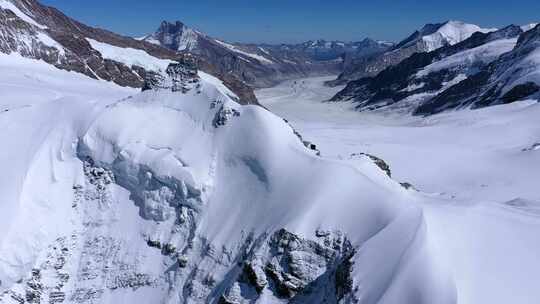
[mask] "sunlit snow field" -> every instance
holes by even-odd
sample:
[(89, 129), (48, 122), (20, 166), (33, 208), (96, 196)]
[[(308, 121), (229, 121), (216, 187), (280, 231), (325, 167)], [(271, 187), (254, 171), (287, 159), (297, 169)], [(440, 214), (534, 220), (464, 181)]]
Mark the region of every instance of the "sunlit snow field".
[(538, 237), (540, 233), (540, 151), (531, 147), (540, 141), (540, 104), (530, 101), (472, 111), (468, 110), (447, 113), (426, 118), (407, 116), (388, 111), (365, 113), (354, 112), (352, 103), (323, 103), (340, 89), (324, 87), (323, 82), (332, 78), (312, 78), (286, 82), (277, 87), (258, 91), (257, 95), (261, 103), (275, 113), (287, 119), (306, 139), (316, 144), (324, 157), (350, 161), (350, 154), (363, 152), (372, 154), (385, 160), (390, 166), (394, 179), (413, 184), (428, 199), (420, 203), (426, 216), (428, 234), (438, 248), (437, 257), (452, 271), (456, 284), (459, 303), (536, 303), (540, 296), (540, 262)]

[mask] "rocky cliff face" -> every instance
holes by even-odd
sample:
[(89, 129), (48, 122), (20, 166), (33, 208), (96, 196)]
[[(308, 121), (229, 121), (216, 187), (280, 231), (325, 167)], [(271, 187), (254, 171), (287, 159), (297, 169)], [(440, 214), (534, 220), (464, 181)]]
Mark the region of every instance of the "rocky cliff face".
[(400, 42), (387, 52), (350, 61), (344, 68), (344, 72), (340, 74), (336, 80), (328, 83), (331, 85), (345, 84), (349, 81), (356, 80), (366, 77), (372, 77), (389, 67), (397, 64), (415, 53), (429, 52), (441, 47), (458, 43), (468, 38), (475, 32), (488, 32), (494, 29), (483, 29), (475, 25), (465, 23), (458, 21), (448, 21), (448, 22), (436, 24), (427, 24), (421, 29), (416, 31), (408, 37)]
[[(140, 64), (120, 61), (116, 58), (109, 58), (92, 46), (91, 41), (96, 41), (105, 45), (123, 49), (141, 51), (158, 60), (176, 60), (182, 56), (169, 49), (144, 41), (139, 41), (104, 30), (87, 26), (68, 17), (61, 12), (54, 8), (45, 6), (34, 0), (1, 0), (0, 5), (0, 51), (4, 53), (16, 52), (25, 57), (40, 59), (61, 69), (82, 73), (90, 77), (114, 82), (122, 86), (143, 87), (145, 79), (164, 71), (159, 71)], [(241, 82), (230, 75), (216, 73), (221, 77), (225, 78), (228, 85), (238, 93), (246, 103), (256, 103), (256, 99), (252, 91)], [(216, 69), (209, 64), (201, 64), (201, 67), (206, 69), (211, 73), (215, 73)]]

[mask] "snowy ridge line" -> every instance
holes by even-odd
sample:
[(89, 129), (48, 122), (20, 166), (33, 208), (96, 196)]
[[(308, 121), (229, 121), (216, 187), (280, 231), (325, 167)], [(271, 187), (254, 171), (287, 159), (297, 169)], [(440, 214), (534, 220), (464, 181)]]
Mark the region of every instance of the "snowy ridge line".
[(275, 63), (271, 60), (266, 58), (266, 57), (251, 53), (244, 51), (233, 45), (216, 39), (214, 41), (219, 44), (225, 47), (234, 52), (247, 56), (260, 62), (264, 64), (273, 64)]

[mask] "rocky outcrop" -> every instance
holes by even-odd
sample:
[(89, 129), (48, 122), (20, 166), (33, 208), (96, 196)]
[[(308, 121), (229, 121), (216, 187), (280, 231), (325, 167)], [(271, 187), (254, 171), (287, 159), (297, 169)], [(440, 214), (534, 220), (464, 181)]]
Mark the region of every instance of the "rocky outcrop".
[(258, 248), (254, 248), (240, 265), (236, 281), (226, 290), (220, 298), (220, 303), (242, 303), (256, 300), (266, 289), (279, 299), (286, 300), (290, 303), (337, 303), (351, 293), (353, 286), (351, 277), (352, 265), (351, 259), (356, 252), (349, 242), (340, 232), (322, 231), (315, 231), (315, 239), (305, 239), (282, 228), (274, 233)]
[(371, 154), (365, 153), (355, 153), (350, 155), (350, 158), (355, 158), (360, 156), (364, 156), (369, 158), (373, 163), (383, 171), (385, 172), (387, 176), (391, 178), (392, 176), (391, 172), (390, 167), (384, 160)]
[(177, 63), (169, 64), (163, 75), (158, 75), (145, 79), (145, 83), (142, 89), (143, 91), (150, 90), (169, 90), (173, 92), (179, 92), (186, 93), (195, 88), (199, 88), (200, 79), (198, 75), (198, 69), (196, 59), (191, 56), (186, 56)]

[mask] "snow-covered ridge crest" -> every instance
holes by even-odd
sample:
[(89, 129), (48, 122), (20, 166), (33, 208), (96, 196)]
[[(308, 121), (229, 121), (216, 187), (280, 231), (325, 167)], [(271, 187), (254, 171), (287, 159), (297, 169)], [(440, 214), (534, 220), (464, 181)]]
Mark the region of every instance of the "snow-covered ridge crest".
[(488, 29), (482, 28), (478, 26), (473, 24), (469, 24), (461, 21), (447, 21), (439, 28), (438, 28), (436, 32), (422, 37), (422, 41), (426, 44), (427, 50), (428, 52), (439, 48), (445, 45), (453, 45), (458, 43), (470, 37), (473, 33), (478, 32), (486, 33), (498, 30), (493, 28)]
[(244, 56), (247, 56), (249, 60), (250, 59), (254, 59), (258, 61), (263, 64), (273, 64), (275, 63), (271, 60), (263, 56), (242, 50), (238, 47), (228, 43), (215, 39), (214, 41), (220, 45), (225, 47), (230, 50)]

